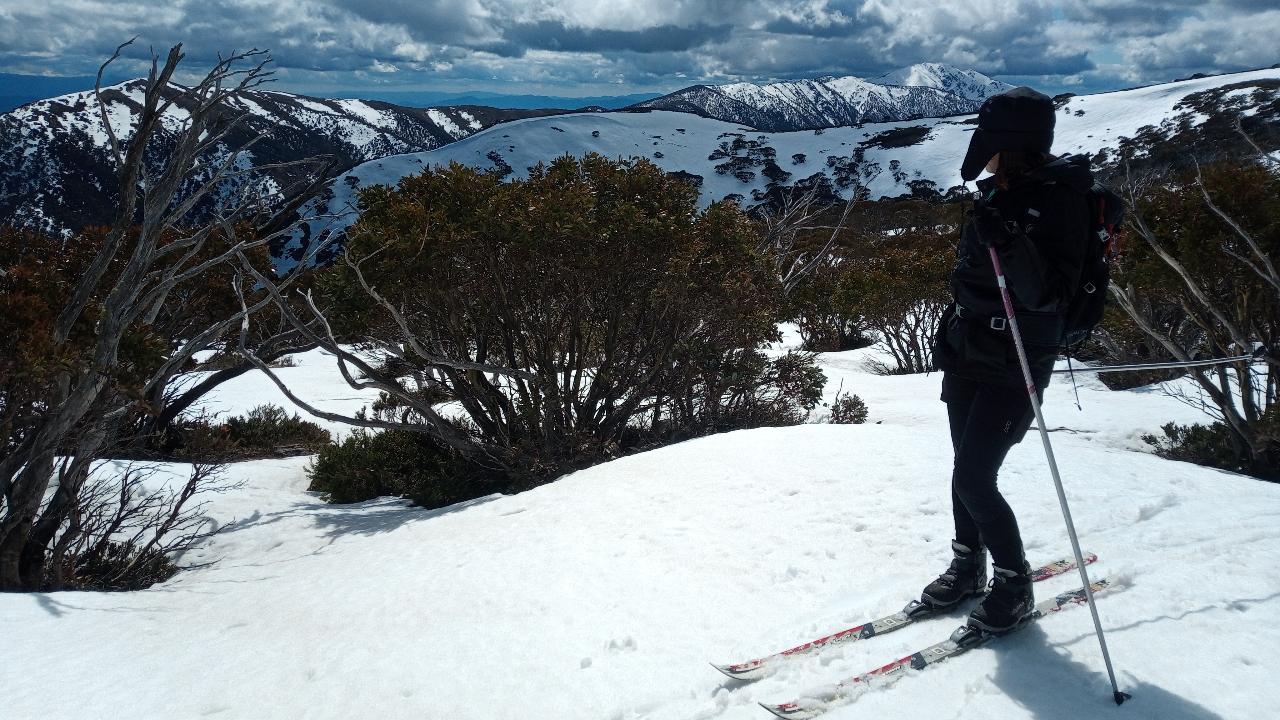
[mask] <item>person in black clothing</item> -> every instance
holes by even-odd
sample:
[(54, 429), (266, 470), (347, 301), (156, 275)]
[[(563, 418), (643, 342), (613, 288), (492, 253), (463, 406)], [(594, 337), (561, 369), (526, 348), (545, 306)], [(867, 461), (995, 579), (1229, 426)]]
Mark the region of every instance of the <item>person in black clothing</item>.
[[(977, 182), (980, 195), (963, 227), (951, 281), (953, 300), (943, 315), (934, 346), (935, 363), (943, 372), (941, 399), (946, 403), (955, 458), (951, 486), (955, 534), (952, 566), (924, 589), (921, 601), (942, 608), (987, 591), (981, 605), (971, 613), (969, 624), (990, 631), (1004, 631), (1019, 624), (1034, 608), (1032, 583), (1015, 514), (997, 488), (997, 473), (1009, 449), (1024, 437), (1034, 416), (988, 249), (994, 247), (1003, 266), (1036, 389), (1040, 392), (1047, 386), (1062, 337), (1065, 311), (1079, 283), (1086, 254), (1089, 221), (1086, 194), (1093, 181), (1087, 157), (1050, 155), (1056, 109), (1049, 97), (1023, 86), (989, 98), (983, 105), (960, 174), (968, 182), (984, 167), (994, 174)], [(990, 550), (995, 573), (988, 592), (985, 551)]]

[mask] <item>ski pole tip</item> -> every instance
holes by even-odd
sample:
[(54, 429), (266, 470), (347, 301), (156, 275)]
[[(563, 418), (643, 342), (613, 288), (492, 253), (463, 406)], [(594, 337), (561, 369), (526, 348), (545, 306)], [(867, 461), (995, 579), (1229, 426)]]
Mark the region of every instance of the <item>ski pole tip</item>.
[(1116, 705), (1122, 705), (1125, 701), (1131, 699), (1131, 697), (1129, 694), (1119, 691), (1115, 691), (1113, 695)]

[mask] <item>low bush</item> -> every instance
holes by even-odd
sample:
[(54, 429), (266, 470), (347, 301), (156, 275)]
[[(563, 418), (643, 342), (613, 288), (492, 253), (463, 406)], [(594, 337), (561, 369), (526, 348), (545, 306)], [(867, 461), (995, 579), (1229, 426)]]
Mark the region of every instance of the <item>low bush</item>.
[(815, 356), (810, 353), (789, 352), (772, 360), (759, 353), (743, 353), (741, 362), (731, 368), (720, 368), (718, 375), (732, 383), (725, 393), (707, 392), (702, 416), (685, 424), (695, 434), (761, 427), (796, 425), (804, 421), (810, 411), (820, 403), (826, 377), (816, 363)]
[(252, 409), (244, 416), (233, 417), (227, 420), (228, 438), (233, 447), (245, 452), (270, 454), (281, 451), (313, 451), (331, 443), (330, 434), (315, 423), (302, 419), (296, 414), (291, 415), (281, 407), (265, 403)]
[(519, 490), (501, 473), (486, 473), (477, 464), (469, 462), (424, 433), (401, 430), (374, 432), (356, 430), (341, 442), (324, 447), (308, 470), (311, 481), (309, 490), (323, 493), (328, 502), (341, 503), (359, 502), (382, 496), (405, 497), (426, 508), (437, 508), (498, 492)]
[[(141, 590), (168, 579), (181, 569), (180, 560), (189, 550), (235, 523), (218, 525), (206, 515), (208, 497), (234, 490), (240, 483), (225, 479), (222, 466), (193, 462), (185, 480), (175, 483), (173, 474), (152, 463), (128, 463), (118, 472), (100, 474), (83, 480), (71, 524), (57, 530), (39, 584), (44, 587), (69, 590), (120, 591)], [(46, 509), (61, 500), (57, 492), (46, 502)], [(159, 474), (166, 476), (163, 482), (155, 482)]]
[(1268, 424), (1271, 434), (1268, 450), (1262, 458), (1254, 458), (1252, 462), (1241, 462), (1240, 457), (1249, 454), (1241, 450), (1239, 437), (1224, 423), (1181, 425), (1169, 422), (1162, 427), (1162, 437), (1149, 433), (1141, 438), (1155, 448), (1155, 452), (1162, 457), (1246, 474), (1272, 481), (1280, 481), (1280, 423), (1276, 413), (1271, 413)]
[(328, 431), (275, 405), (265, 404), (251, 409), (247, 414), (230, 418), (223, 423), (215, 422), (206, 414), (180, 418), (162, 431), (142, 440), (138, 445), (127, 445), (111, 454), (118, 458), (195, 462), (223, 462), (314, 453), (332, 442)]
[(74, 588), (101, 591), (124, 591), (145, 589), (170, 578), (181, 569), (166, 553), (155, 549), (140, 550), (133, 542), (106, 542), (102, 553), (80, 558), (73, 558), (68, 561), (68, 575), (74, 579)]
[[(797, 422), (820, 400), (820, 374), (810, 360), (767, 357), (760, 348), (778, 341), (784, 291), (754, 220), (730, 201), (699, 208), (697, 190), (644, 159), (617, 161), (591, 154), (581, 158), (565, 156), (530, 169), (527, 178), (510, 181), (460, 165), (429, 169), (389, 187), (371, 187), (360, 193), (361, 218), (347, 233), (344, 251), (348, 260), (317, 274), (317, 289), (335, 334), (381, 360), (360, 369), (388, 393), (370, 412), (410, 433), (432, 435), (480, 469), (500, 468), (512, 486), (532, 486), (637, 449), (730, 429)], [(441, 450), (423, 441), (370, 436), (351, 441), (346, 451), (437, 456)], [(417, 494), (416, 475), (388, 484), (357, 479), (352, 466), (350, 488), (320, 482), (333, 497), (366, 497), (380, 488), (405, 497)], [(465, 432), (446, 429), (434, 406), (446, 401), (466, 422)]]
[(829, 424), (862, 424), (866, 422), (868, 415), (868, 410), (866, 404), (858, 395), (848, 393), (838, 394), (830, 405)]

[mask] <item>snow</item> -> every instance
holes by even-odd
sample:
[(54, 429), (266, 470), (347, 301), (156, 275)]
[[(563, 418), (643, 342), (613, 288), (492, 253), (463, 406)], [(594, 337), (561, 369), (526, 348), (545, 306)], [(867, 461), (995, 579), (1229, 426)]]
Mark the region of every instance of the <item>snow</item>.
[(824, 83), (841, 95), (851, 98), (862, 100), (871, 95), (889, 96), (894, 90), (884, 85), (873, 83), (858, 77), (850, 76), (830, 79)]
[(466, 136), (468, 132), (459, 127), (453, 120), (444, 113), (433, 108), (429, 108), (426, 112), (431, 120), (439, 126), (450, 136), (456, 139)]
[[(378, 398), (378, 390), (353, 390), (334, 375), (336, 366), (332, 355), (322, 350), (317, 349), (291, 356), (296, 366), (277, 368), (273, 370), (289, 388), (303, 400), (322, 410), (350, 415)], [(202, 411), (224, 419), (262, 404), (277, 404), (304, 415), (302, 411), (294, 409), (289, 400), (265, 374), (253, 372), (238, 377), (221, 386), (216, 394), (206, 397), (193, 411)], [(334, 438), (341, 438), (352, 431), (350, 426), (321, 419), (307, 418), (329, 431)], [(206, 373), (191, 373), (183, 382), (193, 385), (203, 380)]]
[[(668, 171), (684, 170), (703, 176), (701, 201), (704, 206), (733, 193), (742, 194), (750, 201), (752, 191), (763, 191), (769, 181), (755, 167), (756, 178), (747, 184), (731, 175), (716, 173), (714, 166), (724, 160), (708, 161), (708, 154), (721, 142), (723, 133), (741, 134), (748, 140), (762, 138), (764, 144), (775, 149), (779, 165), (798, 179), (820, 172), (831, 173), (824, 159), (829, 155), (850, 157), (858, 143), (877, 133), (899, 127), (932, 126), (931, 142), (904, 148), (871, 148), (866, 151), (866, 161), (880, 163), (882, 171), (867, 184), (874, 196), (896, 196), (909, 190), (888, 172), (889, 160), (898, 159), (906, 167), (938, 181), (942, 189), (961, 182), (958, 171), (970, 126), (950, 121), (907, 121), (828, 129), (821, 136), (809, 131), (786, 133), (760, 133), (732, 124), (679, 112), (653, 111), (641, 113), (596, 113), (525, 119), (499, 125), (433, 151), (393, 156), (363, 164), (340, 176), (330, 185), (333, 196), (321, 213), (340, 213), (354, 207), (357, 190), (377, 184), (395, 185), (403, 175), (420, 173), (427, 166), (446, 166), (452, 161), (485, 169), (494, 167), (490, 155), (494, 152), (513, 168), (512, 178), (527, 178), (529, 167), (568, 153), (576, 156), (595, 151), (610, 157), (644, 156)], [(312, 236), (325, 229), (342, 229), (354, 221), (354, 215), (313, 223)], [(805, 165), (793, 165), (790, 157), (797, 152), (808, 155)], [(346, 181), (349, 176), (358, 179), (354, 186)]]
[(463, 110), (457, 111), (460, 118), (467, 123), (468, 127), (477, 131), (483, 129), (483, 124), (469, 113)]
[(394, 117), (389, 113), (378, 110), (359, 100), (345, 100), (332, 101), (348, 114), (360, 119), (374, 127), (382, 129), (394, 128), (396, 124)]
[(303, 96), (289, 95), (284, 96), (288, 98), (303, 107), (322, 114), (334, 114), (335, 111), (330, 107), (322, 103), (311, 100)]
[(963, 70), (938, 63), (920, 63), (893, 71), (875, 79), (875, 82), (888, 85), (931, 87), (955, 93), (963, 97), (979, 100), (1012, 88), (1013, 86), (972, 70)]
[[(1114, 146), (1120, 137), (1133, 137), (1141, 127), (1158, 126), (1160, 122), (1175, 115), (1175, 106), (1190, 94), (1232, 83), (1280, 79), (1280, 69), (1269, 69), (1158, 85), (1133, 90), (1072, 97), (1060, 112), (1055, 132), (1055, 152), (1091, 152), (1103, 147)], [(1197, 114), (1197, 122), (1204, 120), (1204, 116)], [(1076, 111), (1084, 111), (1084, 115), (1076, 116)]]
[[(752, 685), (727, 681), (706, 664), (751, 658), (896, 610), (947, 562), (950, 521), (947, 482), (951, 458), (937, 375), (880, 377), (861, 369), (873, 351), (819, 355), (828, 376), (827, 400), (842, 386), (867, 400), (871, 421), (854, 427), (818, 424), (725, 433), (615, 460), (519, 495), (489, 497), (430, 512), (387, 499), (345, 506), (327, 505), (305, 491), (307, 458), (240, 463), (228, 473), (244, 487), (215, 499), (215, 518), (242, 523), (216, 537), (187, 561), (216, 561), (145, 592), (0, 594), (0, 659), (31, 677), (75, 680), (13, 684), (5, 698), (5, 717), (24, 718), (346, 718), (764, 720), (758, 701), (780, 701), (881, 664), (944, 637), (962, 616), (931, 621), (797, 662)], [(1116, 393), (1081, 375), (1082, 413), (1074, 408), (1070, 385), (1059, 377), (1049, 388), (1045, 411), (1083, 545), (1101, 557), (1091, 572), (1124, 582), (1125, 589), (1099, 596), (1099, 608), (1122, 686), (1135, 700), (1114, 710), (1087, 611), (1074, 609), (988, 647), (867, 694), (825, 717), (1075, 718), (1120, 713), (1128, 720), (1267, 717), (1280, 699), (1268, 654), (1280, 644), (1280, 486), (1152, 456), (1134, 438), (1170, 420), (1193, 421), (1197, 411), (1151, 388)], [(1008, 456), (1001, 483), (1017, 512), (1033, 562), (1070, 553), (1039, 443), (1033, 433)], [(369, 397), (346, 388), (319, 352), (280, 372), (316, 402), (348, 410)], [(258, 377), (246, 376), (221, 389), (211, 406), (232, 413), (275, 398)], [(1066, 575), (1036, 587), (1041, 598), (1076, 585)]]
[[(594, 151), (612, 157), (644, 156), (666, 170), (688, 172), (702, 176), (701, 205), (738, 193), (753, 205), (753, 193), (765, 192), (770, 183), (760, 164), (750, 167), (755, 176), (747, 181), (714, 170), (723, 160), (708, 157), (731, 134), (774, 150), (779, 168), (793, 174), (787, 185), (820, 172), (835, 180), (828, 158), (851, 158), (862, 143), (879, 134), (902, 128), (923, 128), (929, 132), (923, 140), (903, 147), (866, 146), (857, 172), (873, 198), (895, 197), (910, 193), (912, 180), (931, 180), (940, 193), (963, 182), (958, 171), (974, 127), (968, 116), (876, 123), (814, 131), (766, 133), (684, 112), (657, 111), (592, 113), (527, 119), (501, 124), (429, 152), (387, 157), (355, 167), (331, 183), (332, 199), (311, 211), (327, 214), (344, 213), (343, 217), (312, 222), (311, 237), (325, 230), (341, 230), (354, 221), (355, 196), (359, 189), (378, 184), (395, 185), (400, 177), (455, 162), (484, 169), (493, 168), (495, 154), (513, 169), (511, 179), (527, 177), (528, 167), (567, 154), (578, 156)], [(1228, 84), (1280, 78), (1280, 70), (1270, 69), (1070, 98), (1058, 113), (1054, 152), (1091, 154), (1118, 146), (1122, 138), (1133, 137), (1142, 127), (1155, 126), (1186, 111), (1175, 107), (1189, 94)], [(823, 81), (848, 95), (856, 91), (855, 85), (889, 93), (904, 92), (905, 88), (874, 85), (852, 77)], [(744, 83), (719, 87), (731, 96), (761, 96), (781, 92), (782, 84), (763, 87)], [(795, 153), (807, 156), (805, 162), (797, 165), (790, 160)], [(896, 161), (903, 172), (893, 173), (890, 164)], [(836, 188), (847, 197), (849, 189)]]
[(237, 98), (237, 102), (243, 105), (249, 113), (255, 116), (260, 117), (274, 124), (281, 124), (281, 119), (273, 113), (269, 111), (261, 105), (250, 98), (242, 96)]

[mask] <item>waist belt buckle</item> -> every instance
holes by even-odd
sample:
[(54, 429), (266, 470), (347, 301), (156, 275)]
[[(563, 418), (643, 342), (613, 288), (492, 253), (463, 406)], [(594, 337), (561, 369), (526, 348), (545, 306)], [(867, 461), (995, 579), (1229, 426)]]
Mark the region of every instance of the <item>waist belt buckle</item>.
[(1007, 319), (1003, 317), (991, 317), (989, 325), (992, 330), (1001, 331), (1005, 330), (1007, 326)]

